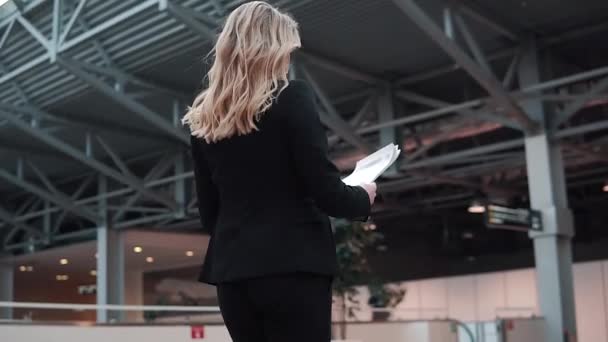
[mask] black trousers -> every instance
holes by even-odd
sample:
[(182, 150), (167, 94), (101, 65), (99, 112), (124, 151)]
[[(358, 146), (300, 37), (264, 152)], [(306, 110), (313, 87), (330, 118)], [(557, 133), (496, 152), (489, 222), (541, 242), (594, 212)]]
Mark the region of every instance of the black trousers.
[(276, 276), (219, 284), (217, 288), (220, 309), (229, 332), (234, 342), (329, 342), (331, 338), (331, 315), (332, 301), (331, 278), (322, 276), (303, 274)]

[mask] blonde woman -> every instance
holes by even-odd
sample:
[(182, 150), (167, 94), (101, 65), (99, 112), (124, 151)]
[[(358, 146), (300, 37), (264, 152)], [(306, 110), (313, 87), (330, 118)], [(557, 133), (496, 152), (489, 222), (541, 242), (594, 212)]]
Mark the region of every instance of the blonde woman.
[(229, 15), (214, 49), (214, 62), (208, 73), (208, 86), (197, 97), (183, 121), (189, 125), (192, 134), (191, 143), (199, 210), (203, 227), (210, 232), (211, 238), (199, 281), (217, 285), (219, 304), (227, 327), (234, 342), (315, 342), (330, 341), (331, 302), (331, 282), (336, 270), (335, 248), (328, 215), (349, 218), (367, 218), (375, 198), (376, 184), (353, 187), (344, 185), (336, 168), (327, 157), (327, 139), (315, 108), (313, 92), (301, 81), (287, 81), (291, 53), (300, 46), (298, 25), (292, 18), (264, 2), (253, 1), (240, 6)]

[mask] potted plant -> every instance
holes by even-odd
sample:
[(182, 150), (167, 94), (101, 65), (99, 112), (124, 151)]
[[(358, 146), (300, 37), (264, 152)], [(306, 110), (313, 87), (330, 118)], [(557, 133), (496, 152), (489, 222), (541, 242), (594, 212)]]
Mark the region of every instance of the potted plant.
[(372, 314), (373, 316), (372, 321), (387, 321), (390, 315), (390, 308), (394, 308), (405, 298), (406, 290), (400, 287), (386, 285), (376, 281), (368, 286), (370, 292), (370, 296), (367, 304), (374, 309), (375, 309)]
[(351, 222), (344, 220), (335, 220), (333, 225), (336, 247), (336, 252), (338, 263), (338, 274), (333, 284), (333, 292), (340, 305), (341, 321), (339, 325), (339, 333), (337, 337), (342, 339), (346, 338), (346, 323), (348, 319), (354, 317), (361, 304), (356, 299), (358, 292), (357, 287), (373, 285), (370, 289), (374, 296), (388, 305), (393, 303), (397, 304), (402, 300), (405, 293), (389, 291), (383, 286), (376, 286), (381, 283), (373, 274), (368, 259), (368, 253), (379, 248), (384, 235), (377, 231), (374, 223)]

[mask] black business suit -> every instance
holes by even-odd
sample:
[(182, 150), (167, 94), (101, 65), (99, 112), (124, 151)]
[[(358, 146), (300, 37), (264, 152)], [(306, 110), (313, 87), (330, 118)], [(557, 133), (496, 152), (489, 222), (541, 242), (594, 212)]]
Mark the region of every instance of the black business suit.
[[(324, 341), (328, 329), (319, 326), (320, 334), (303, 336), (301, 331), (289, 336), (290, 330), (300, 330), (295, 326), (288, 328), (299, 312), (303, 326), (330, 324), (326, 306), (331, 306), (331, 278), (336, 272), (335, 246), (328, 216), (351, 218), (368, 217), (370, 210), (369, 197), (363, 188), (344, 185), (336, 168), (327, 157), (327, 140), (315, 106), (313, 93), (303, 81), (292, 81), (267, 112), (262, 114), (258, 123), (259, 130), (247, 135), (233, 137), (210, 144), (201, 139), (192, 138), (192, 149), (201, 223), (212, 235), (199, 281), (218, 285), (218, 294), (227, 325), (235, 342), (248, 341), (298, 341), (306, 337), (311, 341)], [(293, 307), (291, 314), (280, 310), (281, 304), (296, 300), (301, 308)], [(302, 304), (310, 305), (308, 313), (302, 313)], [(292, 321), (280, 323), (281, 316)], [(259, 331), (254, 331), (256, 326), (267, 326)], [(259, 323), (246, 321), (260, 318)]]

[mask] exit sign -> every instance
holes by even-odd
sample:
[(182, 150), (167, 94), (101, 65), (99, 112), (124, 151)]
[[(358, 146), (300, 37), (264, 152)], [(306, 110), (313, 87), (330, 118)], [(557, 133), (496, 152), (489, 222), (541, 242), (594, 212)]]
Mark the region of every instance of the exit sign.
[(489, 228), (523, 231), (543, 231), (541, 213), (538, 211), (525, 208), (514, 208), (492, 204), (488, 204), (486, 208), (484, 216), (485, 225)]
[(191, 326), (191, 338), (194, 339), (204, 339), (205, 334), (204, 333), (204, 326)]

